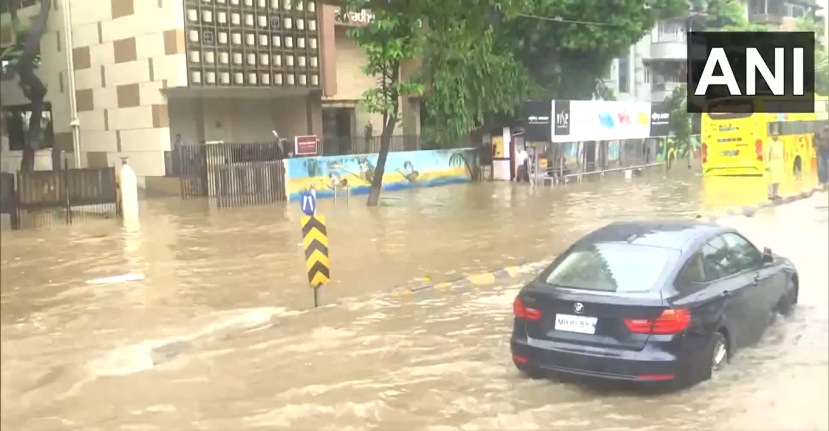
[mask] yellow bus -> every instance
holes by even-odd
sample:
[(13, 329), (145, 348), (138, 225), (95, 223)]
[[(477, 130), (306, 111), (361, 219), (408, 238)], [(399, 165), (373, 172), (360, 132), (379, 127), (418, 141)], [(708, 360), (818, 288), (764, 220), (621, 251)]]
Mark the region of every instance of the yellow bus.
[(711, 103), (709, 113), (702, 115), (701, 132), (701, 156), (703, 176), (762, 175), (766, 172), (763, 158), (764, 146), (770, 139), (771, 134), (778, 133), (786, 149), (784, 156), (787, 174), (798, 174), (811, 170), (815, 157), (813, 145), (814, 134), (829, 118), (829, 96), (815, 96), (815, 113), (799, 113), (785, 114), (752, 112), (762, 110), (762, 106), (755, 106), (754, 103), (764, 103), (756, 98), (736, 97), (719, 99)]

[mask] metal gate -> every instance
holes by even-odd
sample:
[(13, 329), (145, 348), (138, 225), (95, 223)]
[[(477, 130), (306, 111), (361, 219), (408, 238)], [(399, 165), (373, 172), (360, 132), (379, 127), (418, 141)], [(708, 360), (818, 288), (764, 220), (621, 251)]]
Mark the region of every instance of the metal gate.
[(210, 198), (215, 200), (218, 207), (238, 207), (264, 204), (286, 200), (285, 183), (284, 153), (281, 144), (276, 141), (266, 143), (224, 143), (176, 146), (172, 153), (171, 162), (178, 165), (177, 173), (180, 179), (182, 199)]
[(11, 218), (11, 227), (16, 230), (25, 227), (42, 227), (55, 224), (70, 224), (83, 219), (110, 219), (118, 216), (118, 190), (114, 168), (68, 169), (49, 171), (18, 172), (17, 174), (3, 173), (0, 177), (0, 213), (9, 214)]

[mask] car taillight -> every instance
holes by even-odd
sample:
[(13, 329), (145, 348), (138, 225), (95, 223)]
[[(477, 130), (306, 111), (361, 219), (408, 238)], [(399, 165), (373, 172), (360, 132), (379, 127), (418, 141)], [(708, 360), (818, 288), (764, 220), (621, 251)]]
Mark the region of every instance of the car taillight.
[(758, 161), (763, 161), (763, 144), (762, 140), (758, 139), (755, 143), (755, 147), (756, 157)]
[(704, 143), (702, 143), (701, 148), (701, 155), (702, 163), (706, 163), (707, 161), (707, 145)]
[(518, 295), (515, 299), (513, 306), (514, 316), (517, 318), (526, 320), (531, 321), (536, 321), (540, 320), (542, 316), (542, 312), (539, 310), (534, 308), (526, 307), (521, 299)]
[(685, 309), (668, 309), (663, 311), (661, 315), (654, 319), (624, 319), (624, 323), (629, 330), (634, 333), (649, 334), (673, 334), (682, 332), (689, 326), (691, 318), (689, 310)]

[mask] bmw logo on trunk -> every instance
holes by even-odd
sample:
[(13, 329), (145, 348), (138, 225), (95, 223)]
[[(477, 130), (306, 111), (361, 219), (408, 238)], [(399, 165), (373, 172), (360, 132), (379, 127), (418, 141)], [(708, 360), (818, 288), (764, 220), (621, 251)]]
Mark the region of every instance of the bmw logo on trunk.
[(584, 306), (582, 303), (578, 302), (577, 301), (574, 305), (574, 312), (577, 314), (582, 314), (584, 310)]

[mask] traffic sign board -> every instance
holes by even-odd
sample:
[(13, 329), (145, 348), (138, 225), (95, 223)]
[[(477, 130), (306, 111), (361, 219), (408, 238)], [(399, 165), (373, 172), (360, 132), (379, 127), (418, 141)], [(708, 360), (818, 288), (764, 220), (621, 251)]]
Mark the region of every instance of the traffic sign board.
[(309, 283), (312, 287), (316, 289), (328, 283), (330, 275), (330, 269), (327, 231), (325, 216), (308, 216), (301, 219), (303, 242), (305, 252)]
[(304, 214), (308, 216), (313, 216), (315, 213), (317, 203), (316, 198), (312, 193), (308, 192), (303, 192), (300, 201), (301, 209)]

